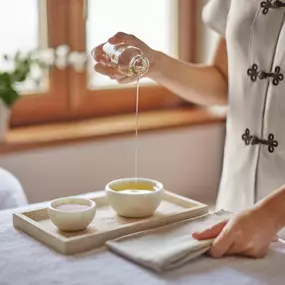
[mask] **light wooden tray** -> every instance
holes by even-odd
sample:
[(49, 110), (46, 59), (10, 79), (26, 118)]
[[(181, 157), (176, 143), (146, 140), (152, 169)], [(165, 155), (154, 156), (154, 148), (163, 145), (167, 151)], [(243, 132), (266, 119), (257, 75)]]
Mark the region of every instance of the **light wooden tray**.
[(106, 199), (104, 192), (94, 193), (93, 197), (88, 197), (96, 202), (97, 206), (97, 211), (94, 219), (86, 230), (75, 232), (64, 232), (55, 227), (49, 219), (46, 207), (41, 209), (31, 210), (13, 214), (13, 226), (24, 232), (59, 252), (63, 254), (72, 254), (81, 252), (103, 246), (106, 241), (120, 237), (128, 234), (153, 228), (202, 215), (208, 212), (208, 206), (199, 202), (180, 196), (170, 192), (166, 191), (162, 202), (154, 214), (147, 218), (126, 218), (118, 216), (110, 207)]

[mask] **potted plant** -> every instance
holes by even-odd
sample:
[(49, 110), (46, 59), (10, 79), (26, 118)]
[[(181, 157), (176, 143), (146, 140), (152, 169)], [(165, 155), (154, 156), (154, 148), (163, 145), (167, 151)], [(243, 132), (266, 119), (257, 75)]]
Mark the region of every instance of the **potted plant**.
[(5, 136), (9, 126), (9, 122), (11, 110), (12, 107), (19, 98), (20, 97), (19, 90), (19, 84), (23, 83), (30, 76), (31, 69), (34, 65), (38, 65), (41, 68), (45, 68), (47, 65), (36, 56), (36, 52), (32, 52), (24, 54), (18, 52), (15, 56), (11, 57), (4, 55), (4, 71), (0, 71), (0, 141), (5, 140)]
[(36, 78), (32, 76), (31, 72), (34, 67), (41, 69), (52, 67), (55, 67), (59, 69), (64, 69), (69, 66), (73, 66), (76, 72), (82, 72), (86, 66), (88, 59), (86, 52), (70, 52), (70, 48), (66, 45), (61, 45), (54, 49), (50, 48), (32, 51), (26, 54), (18, 52), (14, 57), (4, 56), (4, 64), (7, 68), (2, 71), (0, 69), (0, 142), (4, 140), (9, 124), (11, 109), (15, 103), (20, 97), (18, 86), (27, 80), (27, 79), (35, 81), (39, 83), (41, 78)]

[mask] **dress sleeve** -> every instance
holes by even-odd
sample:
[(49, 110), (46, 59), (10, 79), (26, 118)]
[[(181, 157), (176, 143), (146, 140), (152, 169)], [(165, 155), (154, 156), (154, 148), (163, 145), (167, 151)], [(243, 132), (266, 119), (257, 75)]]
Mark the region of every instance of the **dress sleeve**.
[(204, 23), (208, 26), (213, 30), (222, 36), (225, 37), (226, 32), (227, 20), (231, 4), (231, 0), (209, 0), (207, 4), (205, 5), (203, 9), (202, 16)]

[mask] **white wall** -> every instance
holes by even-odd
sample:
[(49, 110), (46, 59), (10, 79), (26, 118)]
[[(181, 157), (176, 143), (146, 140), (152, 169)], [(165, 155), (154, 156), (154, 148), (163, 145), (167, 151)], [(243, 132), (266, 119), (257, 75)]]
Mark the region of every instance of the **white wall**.
[[(44, 200), (102, 189), (111, 180), (122, 177), (129, 177), (134, 175), (134, 136), (127, 136), (113, 139), (101, 140), (85, 143), (78, 143), (63, 147), (53, 147), (0, 156), (0, 166), (9, 170), (17, 176), (23, 185), (30, 202), (36, 202)], [(222, 123), (208, 126), (188, 127), (180, 129), (141, 134), (139, 138), (139, 175), (160, 180), (169, 190), (207, 202), (214, 202), (220, 175), (224, 127)]]

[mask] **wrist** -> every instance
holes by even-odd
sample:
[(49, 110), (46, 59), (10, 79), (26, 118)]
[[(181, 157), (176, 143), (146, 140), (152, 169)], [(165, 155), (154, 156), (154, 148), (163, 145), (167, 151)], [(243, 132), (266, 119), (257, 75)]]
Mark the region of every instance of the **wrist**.
[(148, 57), (150, 61), (150, 67), (148, 72), (146, 76), (151, 79), (156, 80), (158, 79), (161, 74), (163, 69), (162, 66), (163, 59), (165, 55), (161, 52), (159, 51), (153, 50), (149, 53)]
[(280, 204), (278, 200), (279, 199), (271, 199), (271, 197), (269, 197), (262, 200), (255, 205), (256, 210), (260, 213), (261, 213), (262, 218), (268, 221), (276, 230), (277, 231), (281, 230), (285, 225), (285, 218), (284, 205)]

